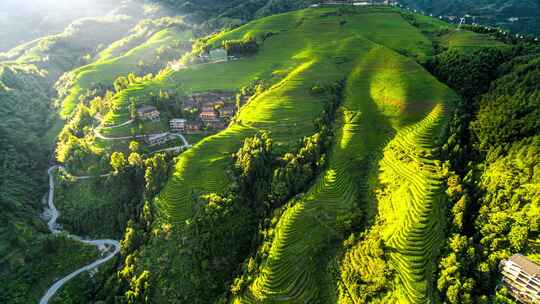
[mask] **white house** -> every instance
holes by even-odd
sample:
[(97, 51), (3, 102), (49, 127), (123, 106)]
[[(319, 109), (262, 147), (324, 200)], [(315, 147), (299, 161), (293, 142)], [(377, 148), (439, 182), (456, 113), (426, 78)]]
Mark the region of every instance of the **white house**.
[(170, 125), (170, 130), (174, 132), (184, 132), (186, 127), (186, 123), (188, 121), (185, 119), (171, 119), (170, 122), (169, 127)]

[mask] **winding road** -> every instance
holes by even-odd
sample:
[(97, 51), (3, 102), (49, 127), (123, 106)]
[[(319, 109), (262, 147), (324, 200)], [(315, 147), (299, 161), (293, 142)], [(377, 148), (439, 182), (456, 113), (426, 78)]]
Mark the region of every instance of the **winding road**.
[[(57, 235), (63, 232), (66, 233), (68, 238), (87, 244), (96, 246), (102, 253), (106, 253), (105, 256), (73, 272), (54, 283), (40, 300), (39, 304), (47, 304), (49, 301), (61, 287), (81, 273), (87, 271), (94, 269), (113, 258), (120, 250), (120, 246), (118, 241), (109, 239), (97, 240), (85, 240), (78, 236), (62, 231), (57, 221), (60, 214), (54, 204), (54, 194), (55, 190), (54, 171), (65, 168), (59, 166), (52, 166), (47, 171), (49, 178), (48, 207), (48, 211), (50, 218), (47, 224), (49, 229), (53, 234)], [(88, 176), (83, 176), (74, 178), (78, 179), (86, 179), (91, 178)]]
[(100, 126), (94, 129), (94, 134), (96, 138), (107, 141), (122, 140), (139, 139), (144, 138), (148, 136), (163, 135), (167, 135), (180, 138), (184, 144), (182, 146), (178, 146), (159, 150), (152, 153), (171, 151), (178, 151), (187, 148), (192, 147), (187, 141), (183, 135), (179, 133), (170, 133), (168, 132), (152, 134), (140, 135), (125, 136), (119, 137), (108, 137), (102, 134), (99, 130), (106, 129), (112, 129), (117, 128), (131, 124), (134, 120), (129, 120), (121, 124), (113, 126), (105, 127)]
[[(48, 168), (49, 186), (47, 206), (46, 212), (50, 217), (47, 223), (49, 230), (55, 235), (62, 233), (66, 234), (68, 238), (78, 241), (82, 243), (95, 246), (105, 255), (92, 263), (78, 269), (54, 283), (40, 300), (39, 304), (47, 304), (49, 301), (61, 287), (81, 273), (94, 269), (112, 259), (120, 250), (120, 246), (118, 241), (109, 239), (93, 240), (86, 240), (78, 236), (74, 235), (62, 230), (57, 222), (60, 214), (54, 204), (55, 183), (53, 174), (55, 170), (65, 170), (63, 166), (56, 165)], [(108, 127), (99, 127), (94, 130), (96, 137), (106, 140), (120, 140), (145, 137), (143, 135), (126, 137), (111, 138), (103, 136), (99, 131), (101, 129), (110, 129), (120, 127), (134, 122), (131, 120), (120, 125)], [(180, 151), (191, 146), (182, 134), (168, 133), (172, 136), (176, 136), (182, 139), (183, 145), (163, 149), (152, 152), (153, 153), (171, 151)], [(89, 179), (91, 176), (72, 176), (77, 180), (82, 180)], [(99, 177), (106, 177), (111, 175), (110, 174), (103, 174)]]

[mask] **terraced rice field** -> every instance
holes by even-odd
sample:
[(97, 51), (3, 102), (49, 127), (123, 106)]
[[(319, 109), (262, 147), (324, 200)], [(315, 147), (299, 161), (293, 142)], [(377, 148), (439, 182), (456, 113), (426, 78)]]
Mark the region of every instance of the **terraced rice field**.
[[(367, 190), (367, 180), (368, 169), (382, 154), (384, 145), (396, 134), (407, 133), (414, 128), (408, 125), (423, 124), (425, 120), (432, 121), (435, 114), (430, 114), (436, 102), (444, 103), (450, 96), (450, 91), (439, 83), (418, 65), (383, 46), (371, 44), (371, 50), (367, 52), (358, 51), (359, 57), (347, 83), (347, 93), (338, 124), (336, 142), (331, 154), (328, 168), (304, 198), (285, 212), (276, 228), (275, 235), (268, 259), (264, 263), (259, 275), (243, 297), (235, 299), (235, 303), (259, 303), (264, 302), (303, 303), (324, 302), (328, 301), (327, 295), (321, 293), (321, 287), (331, 282), (322, 282), (325, 248), (335, 243), (346, 226), (344, 221), (354, 208), (358, 208), (360, 195)], [(409, 214), (409, 206), (405, 205), (394, 212)], [(425, 236), (428, 241), (430, 231), (420, 231), (417, 236), (425, 232)], [(403, 252), (410, 250), (412, 254), (416, 248), (406, 247)], [(427, 144), (432, 141), (427, 137), (423, 139)], [(432, 205), (427, 205), (425, 210), (432, 210)], [(388, 227), (399, 227), (392, 224)]]
[[(406, 53), (420, 60), (431, 53), (431, 41), (407, 22), (394, 9), (368, 8), (338, 14), (335, 8), (305, 10), (264, 18), (215, 37), (212, 43), (249, 36), (257, 37), (270, 32), (275, 33), (263, 43), (258, 55), (224, 63), (196, 65), (176, 72), (169, 71), (146, 83), (132, 86), (115, 97), (116, 111), (107, 116), (108, 123), (120, 123), (126, 119), (126, 106), (131, 98), (145, 96), (162, 88), (174, 88), (182, 95), (213, 90), (237, 90), (257, 77), (272, 85), (241, 109), (237, 121), (224, 131), (203, 140), (178, 157), (173, 175), (157, 199), (159, 224), (171, 223), (180, 226), (191, 218), (200, 194), (223, 191), (229, 183), (226, 171), (231, 165), (231, 155), (239, 148), (245, 138), (260, 130), (268, 130), (278, 145), (289, 147), (314, 131), (313, 120), (320, 116), (326, 96), (311, 93), (312, 86), (346, 80), (346, 95), (335, 126), (335, 143), (328, 160), (328, 166), (304, 197), (286, 211), (277, 225), (269, 257), (261, 264), (260, 272), (245, 294), (235, 299), (235, 303), (314, 303), (327, 301), (333, 296), (323, 293), (321, 286), (336, 284), (326, 280), (325, 267), (329, 257), (327, 253), (338, 245), (344, 231), (350, 229), (348, 217), (361, 203), (377, 205), (380, 216), (385, 220), (384, 241), (395, 249), (390, 256), (399, 276), (391, 297), (403, 303), (425, 303), (431, 296), (433, 257), (439, 246), (441, 227), (437, 225), (440, 185), (433, 160), (423, 152), (434, 145), (437, 132), (444, 124), (445, 106), (455, 95), (414, 61), (398, 53)], [(367, 176), (381, 166), (380, 183), (403, 181), (399, 186), (390, 185), (378, 202), (367, 202), (360, 200), (371, 188)]]
[[(330, 83), (343, 79), (342, 69), (346, 71), (348, 67), (340, 67), (335, 63), (324, 60), (326, 56), (347, 57), (371, 44), (367, 40), (347, 38), (346, 33), (331, 40), (325, 35), (304, 35), (305, 28), (294, 27), (279, 37), (288, 41), (300, 39), (311, 39), (311, 42), (301, 43), (309, 47), (296, 49), (296, 54), (287, 47), (281, 54), (284, 59), (277, 57), (280, 51), (272, 52), (263, 50), (269, 46), (276, 48), (278, 41), (266, 42), (260, 56), (269, 56), (260, 58), (269, 67), (282, 68), (282, 60), (289, 61), (290, 56), (296, 58), (295, 64), (279, 77), (275, 84), (266, 91), (255, 98), (243, 108), (238, 117), (238, 122), (222, 132), (204, 140), (179, 157), (174, 175), (162, 192), (158, 200), (161, 211), (173, 222), (181, 222), (189, 218), (195, 201), (193, 193), (199, 194), (222, 190), (227, 183), (226, 169), (231, 163), (230, 155), (238, 149), (245, 138), (260, 130), (268, 130), (279, 145), (296, 145), (300, 139), (314, 132), (314, 120), (320, 116), (324, 105), (325, 95), (315, 95), (310, 93), (313, 86), (320, 83)], [(222, 69), (222, 73), (216, 73), (215, 66), (210, 65), (202, 67), (213, 71), (208, 73), (208, 77), (216, 77), (215, 81), (208, 81), (204, 84), (215, 84), (214, 89), (223, 89), (218, 79), (227, 75), (229, 69), (236, 71), (239, 65), (248, 64), (242, 60), (262, 64), (250, 58), (217, 65)], [(273, 18), (283, 18), (290, 21), (289, 16), (270, 17), (270, 24), (274, 24)], [(300, 11), (297, 17), (304, 15), (306, 11)], [(243, 75), (247, 82), (251, 75)], [(314, 26), (306, 22), (304, 26)], [(236, 31), (230, 34), (237, 35)]]
[(445, 197), (443, 191), (442, 168), (429, 155), (429, 151), (435, 147), (434, 140), (444, 122), (444, 105), (440, 103), (434, 106), (430, 114), (418, 123), (399, 131), (397, 135), (385, 149), (381, 165), (380, 181), (386, 188), (388, 195), (379, 200), (379, 213), (386, 225), (383, 230), (383, 238), (390, 254), (391, 266), (397, 270), (397, 279), (394, 297), (397, 303), (430, 303), (434, 298), (434, 280), (433, 276), (436, 266), (435, 260), (441, 243), (444, 238), (443, 232)]
[(486, 35), (482, 35), (477, 33), (463, 30), (456, 30), (444, 36), (440, 40), (441, 45), (447, 48), (459, 50), (460, 51), (469, 52), (483, 48), (491, 47), (502, 48), (508, 47), (503, 43), (498, 41)]

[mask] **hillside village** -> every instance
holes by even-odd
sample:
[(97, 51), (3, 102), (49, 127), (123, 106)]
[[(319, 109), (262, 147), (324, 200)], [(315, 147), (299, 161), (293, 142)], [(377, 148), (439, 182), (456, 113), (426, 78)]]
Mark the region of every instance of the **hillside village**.
[[(226, 128), (230, 121), (237, 111), (235, 103), (233, 101), (236, 95), (236, 93), (215, 91), (216, 92), (207, 92), (194, 94), (183, 99), (182, 104), (184, 113), (194, 113), (188, 118), (184, 118), (180, 117), (170, 118), (168, 122), (169, 132), (166, 132), (145, 137), (145, 141), (148, 145), (153, 146), (163, 144), (175, 138), (169, 133), (197, 134), (220, 131)], [(137, 118), (143, 121), (158, 122), (163, 119), (161, 114), (155, 106), (151, 105), (145, 105), (137, 108)]]

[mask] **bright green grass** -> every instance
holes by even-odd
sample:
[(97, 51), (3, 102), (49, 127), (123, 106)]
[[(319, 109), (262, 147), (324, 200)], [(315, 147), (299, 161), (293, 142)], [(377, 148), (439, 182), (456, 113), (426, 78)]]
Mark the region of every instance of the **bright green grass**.
[(137, 70), (137, 65), (140, 60), (146, 60), (156, 57), (155, 52), (160, 46), (174, 45), (176, 41), (188, 40), (192, 38), (192, 31), (180, 31), (174, 28), (167, 28), (156, 33), (145, 42), (138, 46), (128, 51), (121, 56), (105, 60), (101, 60), (73, 71), (76, 80), (68, 95), (64, 100), (61, 115), (65, 117), (71, 113), (77, 104), (79, 96), (96, 83), (102, 83), (111, 85), (117, 77), (124, 75)]
[(445, 30), (451, 30), (456, 28), (456, 25), (439, 19), (420, 14), (415, 14), (414, 16), (417, 24), (420, 29), (425, 32), (432, 33), (439, 32)]
[(393, 268), (397, 270), (397, 276), (393, 298), (395, 303), (424, 303), (431, 302), (434, 298), (434, 288), (435, 280), (433, 276), (436, 266), (436, 259), (441, 243), (444, 239), (444, 199), (441, 169), (429, 155), (422, 156), (421, 151), (428, 151), (434, 147), (434, 140), (444, 122), (444, 106), (442, 102), (435, 105), (429, 115), (418, 123), (399, 131), (397, 135), (385, 149), (384, 156), (380, 164), (381, 169), (380, 182), (386, 186), (386, 195), (381, 195), (379, 202), (379, 214), (385, 224), (381, 234), (390, 253), (390, 262)]
[(507, 45), (488, 36), (469, 31), (463, 30), (455, 30), (450, 33), (445, 35), (440, 38), (440, 42), (442, 46), (452, 49), (455, 49), (467, 52), (472, 51), (483, 48), (493, 47), (502, 48), (507, 47)]
[[(431, 55), (431, 42), (392, 9), (364, 8), (343, 15), (327, 14), (334, 12), (333, 8), (305, 10), (264, 18), (215, 37), (212, 43), (249, 36), (258, 37), (268, 32), (276, 33), (266, 40), (256, 56), (223, 63), (197, 65), (175, 72), (169, 71), (150, 81), (134, 85), (115, 96), (116, 111), (106, 115), (107, 124), (114, 125), (128, 120), (127, 107), (132, 97), (144, 104), (147, 96), (164, 88), (175, 89), (181, 95), (212, 90), (237, 90), (255, 78), (261, 78), (273, 85), (241, 109), (237, 122), (224, 131), (204, 139), (179, 156), (172, 177), (157, 198), (158, 216), (157, 225), (174, 224), (180, 226), (192, 217), (199, 195), (206, 193), (224, 191), (229, 184), (227, 173), (231, 165), (231, 156), (241, 145), (244, 139), (260, 130), (269, 130), (278, 145), (291, 146), (314, 131), (313, 122), (321, 114), (326, 96), (311, 95), (311, 88), (316, 85), (347, 79), (346, 98), (337, 122), (336, 141), (330, 156), (328, 167), (305, 197), (287, 210), (278, 224), (269, 257), (262, 265), (262, 271), (239, 302), (279, 302), (298, 303), (322, 301), (327, 297), (319, 291), (323, 280), (324, 250), (336, 245), (335, 241), (348, 228), (342, 220), (357, 206), (359, 197), (368, 189), (366, 168), (377, 165), (383, 154), (384, 144), (400, 133), (395, 141), (413, 149), (433, 144), (433, 133), (443, 121), (444, 112), (439, 110), (454, 95), (414, 61), (398, 54), (405, 53), (419, 59)], [(437, 183), (425, 189), (423, 198), (414, 195), (416, 184), (404, 183), (403, 190), (390, 193), (390, 197), (403, 197), (404, 203), (394, 205), (396, 214), (411, 215), (400, 221), (387, 221), (385, 231), (402, 231), (405, 237), (391, 238), (385, 233), (386, 241), (397, 250), (391, 257), (399, 273), (392, 295), (397, 299), (418, 303), (431, 297), (430, 288), (433, 282), (427, 273), (433, 265), (432, 254), (438, 247), (438, 227), (421, 227), (423, 221), (438, 219), (435, 210), (438, 206), (429, 193), (437, 193)], [(422, 251), (424, 243), (410, 242), (408, 237), (417, 238), (425, 235), (426, 249)], [(427, 174), (418, 176), (428, 184), (437, 178)], [(383, 161), (382, 165), (387, 178), (391, 173)], [(400, 159), (389, 162), (396, 166), (401, 167)], [(431, 163), (420, 159), (427, 169)], [(413, 256), (414, 260), (402, 259), (407, 255)], [(172, 265), (183, 265), (177, 261), (172, 261)], [(381, 211), (388, 204), (381, 202)], [(393, 174), (400, 181), (398, 173)]]
[[(345, 33), (337, 37), (333, 34), (333, 39), (323, 33), (311, 36), (305, 34), (313, 32), (299, 27), (271, 38), (264, 46), (259, 55), (251, 58), (215, 65), (234, 71), (241, 65), (245, 65), (247, 72), (251, 72), (250, 62), (258, 67), (263, 63), (270, 67), (278, 65), (281, 69), (280, 59), (292, 64), (285, 77), (254, 99), (242, 109), (238, 117), (238, 122), (228, 129), (218, 134), (205, 139), (179, 157), (175, 173), (160, 196), (158, 204), (171, 221), (180, 222), (189, 218), (197, 196), (203, 193), (223, 191), (228, 182), (225, 171), (231, 166), (231, 154), (237, 150), (244, 139), (259, 130), (269, 130), (278, 144), (295, 144), (303, 137), (311, 134), (314, 130), (314, 121), (322, 112), (325, 96), (310, 94), (311, 88), (318, 83), (331, 83), (339, 80), (344, 76), (342, 70), (347, 71), (348, 67), (324, 60), (326, 56), (336, 56), (343, 57), (352, 56), (355, 50), (361, 49), (360, 39), (351, 38)], [(292, 42), (301, 39), (312, 39), (306, 43), (296, 44), (296, 49), (285, 49), (277, 46), (284, 44), (277, 39), (285, 39)], [(214, 89), (220, 88), (218, 81), (206, 81), (204, 85), (214, 84)], [(288, 15), (269, 17), (272, 22), (276, 17), (289, 21)], [(207, 77), (223, 77), (214, 71)], [(265, 49), (268, 47), (276, 48), (275, 52)], [(211, 65), (205, 65), (204, 68), (216, 68)], [(251, 78), (249, 73), (244, 80), (246, 81)], [(295, 14), (304, 14), (305, 10)], [(370, 42), (364, 40), (365, 45)], [(238, 87), (243, 83), (238, 82)]]
[[(310, 88), (317, 83), (328, 83), (342, 79), (349, 73), (357, 51), (374, 44), (355, 31), (365, 31), (364, 25), (374, 20), (367, 14), (321, 17), (322, 13), (332, 11), (331, 9), (305, 10), (261, 19), (238, 29), (222, 35), (215, 39), (235, 39), (247, 35), (256, 36), (271, 31), (278, 33), (266, 40), (260, 52), (255, 56), (231, 62), (193, 66), (170, 75), (165, 80), (159, 79), (152, 81), (149, 85), (160, 83), (165, 86), (168, 80), (179, 84), (185, 93), (221, 89), (238, 89), (255, 77), (271, 78), (275, 70), (285, 75), (275, 85), (243, 108), (239, 115), (237, 125), (222, 133), (205, 140), (180, 157), (175, 174), (160, 197), (160, 206), (171, 219), (181, 221), (189, 218), (194, 202), (193, 193), (211, 192), (224, 189), (223, 185), (227, 183), (224, 169), (230, 164), (230, 156), (222, 157), (236, 151), (243, 139), (257, 130), (270, 130), (276, 142), (286, 144), (295, 143), (301, 138), (313, 132), (313, 121), (321, 112), (323, 105), (322, 97), (310, 95)], [(132, 94), (138, 94), (148, 89), (148, 85), (139, 85), (126, 90), (117, 96), (118, 108), (122, 107)], [(406, 24), (396, 12), (388, 11), (386, 18), (401, 20), (391, 23), (398, 31)], [(341, 29), (329, 28), (328, 23), (338, 26), (343, 18), (347, 21)], [(378, 39), (391, 41), (395, 36), (378, 37)], [(218, 146), (220, 151), (229, 148), (221, 155), (216, 153)], [(111, 117), (121, 118), (122, 114)]]
[(285, 212), (275, 230), (275, 236), (269, 256), (256, 279), (244, 297), (235, 299), (236, 303), (259, 303), (263, 302), (308, 303), (328, 300), (320, 291), (322, 273), (320, 257), (333, 238), (340, 237), (344, 227), (340, 219), (345, 218), (357, 206), (360, 193), (366, 190), (366, 173), (361, 170), (381, 153), (382, 148), (396, 130), (401, 130), (405, 126), (423, 119), (437, 101), (444, 102), (448, 96), (448, 89), (440, 84), (416, 63), (381, 46), (372, 46), (371, 52), (356, 48), (359, 56), (358, 62), (348, 79), (346, 91), (346, 99), (341, 111), (335, 145), (332, 151), (328, 167), (308, 193), (306, 197)]
[(397, 11), (385, 9), (378, 9), (381, 11), (375, 12), (368, 11), (359, 18), (355, 18), (346, 23), (344, 27), (350, 27), (366, 38), (374, 42), (387, 47), (398, 52), (404, 52), (415, 57), (419, 60), (423, 60), (432, 54), (432, 42), (419, 31), (398, 15)]
[[(397, 123), (393, 117), (387, 114), (397, 133), (384, 149), (383, 157), (379, 164), (381, 172), (378, 182), (383, 185), (384, 191), (378, 194), (379, 217), (382, 219), (383, 227), (382, 235), (391, 257), (391, 265), (397, 272), (397, 278), (389, 295), (389, 303), (426, 303), (432, 300), (434, 295), (434, 280), (432, 276), (436, 264), (435, 259), (443, 237), (442, 217), (444, 205), (441, 191), (443, 186), (439, 180), (438, 168), (429, 154), (421, 154), (435, 147), (435, 141), (444, 122), (446, 104), (455, 99), (455, 95), (426, 72), (418, 68), (417, 77), (409, 78), (413, 69), (407, 68), (408, 73), (401, 81), (409, 85), (400, 85), (398, 89), (392, 86), (392, 91), (396, 92), (405, 89), (408, 102), (404, 113), (406, 118)], [(354, 249), (349, 253), (353, 256), (362, 254)], [(385, 113), (385, 109), (374, 98), (380, 110)], [(385, 83), (399, 83), (394, 75), (394, 80)], [(372, 97), (383, 96), (380, 94), (372, 94)], [(385, 75), (386, 71), (378, 74)], [(372, 88), (371, 92), (378, 92)]]
[[(119, 111), (109, 114), (106, 118), (107, 124), (118, 124), (129, 119), (127, 113), (130, 97), (144, 101), (151, 94), (157, 94), (162, 88), (177, 89), (181, 95), (212, 90), (237, 90), (255, 78), (279, 78), (281, 74), (287, 74), (298, 60), (309, 60), (312, 52), (323, 53), (331, 51), (325, 48), (344, 48), (333, 38), (348, 35), (352, 40), (354, 35), (362, 35), (362, 39), (368, 39), (397, 50), (405, 50), (419, 58), (424, 58), (432, 53), (431, 42), (410, 25), (395, 11), (390, 9), (370, 8), (359, 9), (346, 15), (321, 17), (320, 16), (335, 10), (329, 8), (311, 9), (259, 19), (232, 31), (222, 33), (209, 42), (218, 45), (220, 41), (238, 39), (245, 37), (259, 37), (270, 31), (276, 35), (266, 40), (263, 47), (256, 56), (226, 63), (196, 65), (177, 72), (171, 71), (143, 85), (135, 85), (117, 95), (115, 101)], [(351, 58), (335, 56), (327, 59), (326, 65), (343, 62), (343, 66), (347, 65)]]

